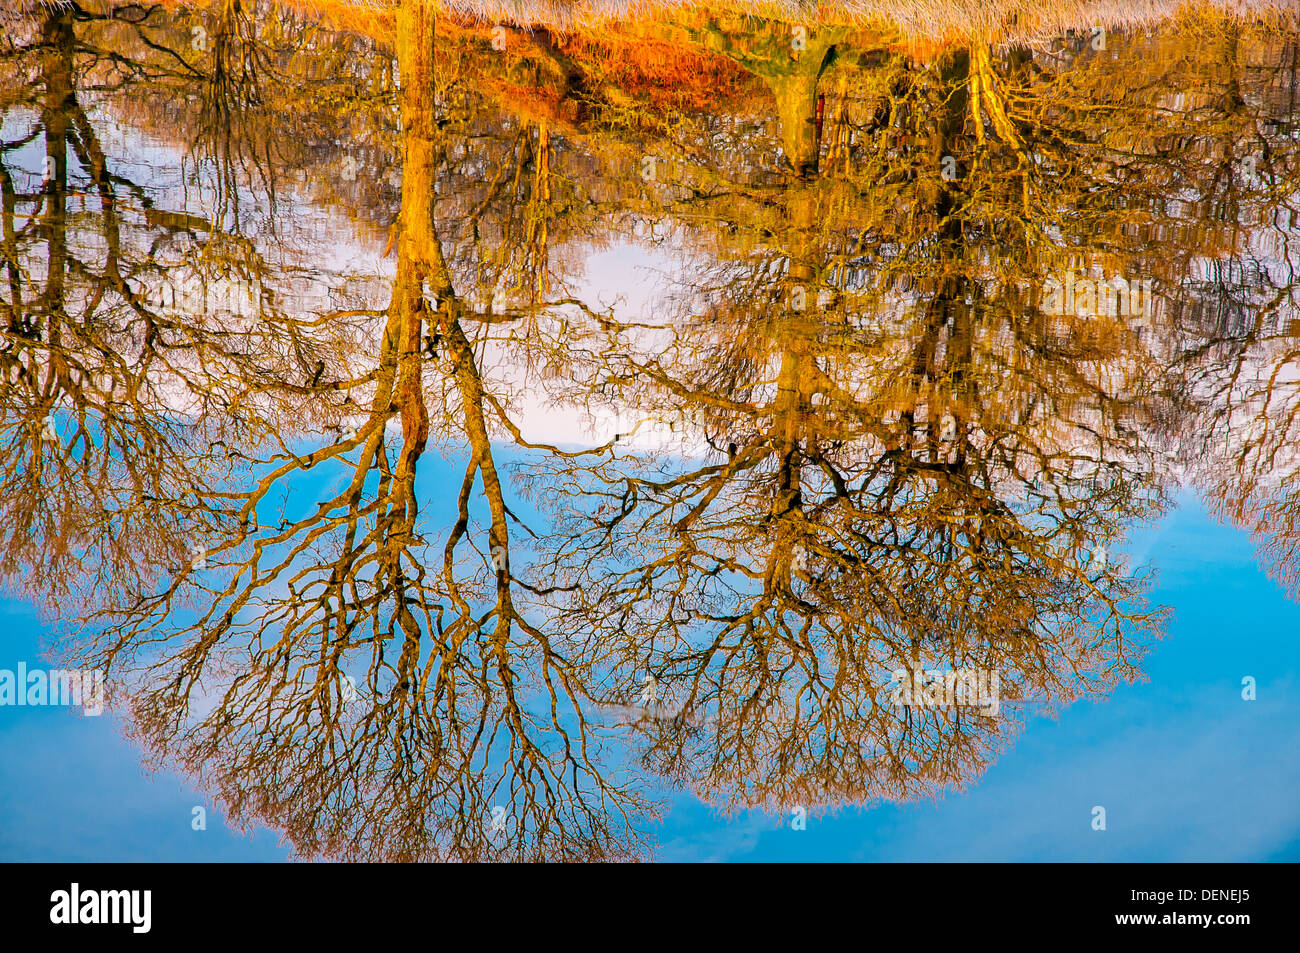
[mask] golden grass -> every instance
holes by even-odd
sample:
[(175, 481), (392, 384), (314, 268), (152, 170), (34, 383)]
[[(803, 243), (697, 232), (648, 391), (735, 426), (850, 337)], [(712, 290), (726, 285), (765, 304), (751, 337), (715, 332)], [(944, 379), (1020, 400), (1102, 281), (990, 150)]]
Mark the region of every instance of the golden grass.
[[(891, 30), (922, 40), (957, 40), (978, 37), (1004, 41), (1033, 40), (1098, 25), (1111, 29), (1150, 26), (1168, 18), (1204, 15), (1296, 24), (1298, 7), (1294, 0), (841, 0), (831, 3), (809, 3), (796, 0), (631, 0), (442, 0), (442, 9), (466, 22), (538, 25), (577, 33), (615, 22), (626, 22), (649, 17), (671, 17), (675, 12), (705, 10), (716, 13), (746, 14), (793, 23), (830, 23)], [(393, 8), (392, 0), (290, 0), (296, 4), (324, 12), (347, 8), (376, 17)]]
[[(1220, 22), (1226, 18), (1290, 28), (1300, 27), (1300, 5), (1294, 0), (837, 0), (828, 4), (795, 0), (576, 0), (435, 0), (440, 11), (467, 27), (502, 23), (525, 27), (540, 26), (562, 32), (588, 36), (617, 24), (631, 26), (641, 21), (708, 12), (717, 15), (748, 15), (797, 24), (834, 24), (868, 28), (897, 36), (901, 44), (923, 46), (976, 39), (998, 43), (1039, 41), (1071, 30), (1147, 28), (1172, 18)], [(309, 14), (328, 26), (386, 41), (395, 29), (396, 0), (269, 0), (282, 7)], [(233, 0), (163, 0), (165, 6), (215, 7)], [(18, 9), (53, 5), (59, 0), (17, 0)], [(83, 7), (102, 9), (116, 5), (113, 0), (83, 0)]]

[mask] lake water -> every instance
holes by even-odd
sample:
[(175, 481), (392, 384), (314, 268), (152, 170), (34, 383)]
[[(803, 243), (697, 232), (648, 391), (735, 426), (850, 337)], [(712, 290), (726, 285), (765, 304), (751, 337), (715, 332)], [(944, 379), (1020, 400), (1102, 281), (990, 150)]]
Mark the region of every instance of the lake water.
[(0, 59), (0, 552), (7, 636), (0, 646), (0, 859), (1294, 860), (1300, 858), (1300, 698), (1296, 642), (1300, 577), (1300, 204), (1299, 25), (1284, 6), (1205, 5), (1088, 17), (1008, 3), (923, 24), (906, 4), (849, 6), (807, 22), (684, 6), (627, 18), (598, 6), (460, 9), (215, 4), (150, 9), (115, 3), (8, 14)]

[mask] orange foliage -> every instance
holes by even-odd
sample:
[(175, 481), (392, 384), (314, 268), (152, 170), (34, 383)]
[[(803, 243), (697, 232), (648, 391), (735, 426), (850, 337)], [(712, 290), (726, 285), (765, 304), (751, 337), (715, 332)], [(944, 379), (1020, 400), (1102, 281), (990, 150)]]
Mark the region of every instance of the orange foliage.
[(657, 108), (706, 111), (747, 91), (754, 81), (738, 64), (717, 55), (689, 49), (628, 31), (603, 30), (574, 33), (563, 45), (565, 53), (609, 82), (646, 103)]

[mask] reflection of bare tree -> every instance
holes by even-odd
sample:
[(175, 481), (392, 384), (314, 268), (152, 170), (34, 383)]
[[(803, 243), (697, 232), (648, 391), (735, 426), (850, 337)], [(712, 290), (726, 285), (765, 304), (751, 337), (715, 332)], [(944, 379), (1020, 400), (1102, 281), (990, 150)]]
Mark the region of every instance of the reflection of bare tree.
[[(900, 712), (887, 704), (889, 673), (927, 665), (1000, 672), (1005, 696), (1054, 704), (1103, 695), (1119, 681), (1138, 676), (1137, 661), (1160, 622), (1114, 553), (1128, 525), (1158, 512), (1157, 455), (1141, 436), (1162, 409), (1158, 363), (1133, 328), (1094, 313), (1049, 317), (1037, 308), (1037, 286), (1056, 260), (1033, 250), (1043, 229), (1068, 229), (1086, 207), (1109, 240), (1101, 254), (1111, 262), (1152, 262), (1162, 254), (1106, 226), (1106, 214), (1134, 214), (1117, 181), (1094, 175), (1076, 191), (1046, 190), (1036, 167), (1091, 159), (1106, 149), (1107, 123), (1142, 126), (1099, 93), (1075, 107), (1094, 127), (1065, 115), (1052, 127), (1042, 117), (1070, 100), (1019, 51), (997, 65), (979, 48), (918, 71), (891, 59), (848, 74), (839, 89), (867, 91), (842, 113), (869, 116), (865, 139), (888, 144), (863, 158), (862, 126), (838, 143), (851, 160), (822, 170), (812, 147), (784, 182), (753, 185), (732, 155), (702, 156), (700, 178), (735, 176), (731, 188), (669, 197), (722, 260), (684, 280), (683, 307), (655, 329), (603, 320), (586, 369), (588, 385), (633, 404), (636, 416), (691, 432), (694, 423), (711, 449), (703, 461), (610, 457), (588, 466), (533, 469), (536, 492), (551, 499), (560, 526), (546, 564), (562, 600), (557, 623), (574, 640), (603, 644), (622, 665), (606, 697), (626, 700), (648, 671), (685, 715), (650, 727), (653, 762), (693, 781), (706, 796), (728, 804), (836, 802), (931, 793), (977, 775), (1012, 725), (946, 712)], [(945, 178), (940, 159), (951, 150), (965, 174)], [(962, 151), (962, 136), (983, 125), (977, 155)], [(701, 317), (690, 318), (698, 288), (710, 290)], [(1085, 248), (1085, 238), (1067, 230), (1056, 241)]]
[(1260, 545), (1260, 555), (1274, 576), (1293, 595), (1300, 591), (1300, 494), (1297, 490), (1295, 448), (1300, 437), (1300, 395), (1294, 371), (1299, 354), (1292, 334), (1262, 340), (1255, 347), (1214, 349), (1224, 358), (1218, 366), (1196, 368), (1202, 384), (1213, 382), (1221, 391), (1220, 399), (1207, 405), (1204, 432), (1197, 437), (1214, 449), (1197, 470), (1210, 507), (1218, 516), (1248, 530)]
[[(185, 326), (157, 309), (145, 290), (165, 273), (156, 257), (168, 238), (140, 219), (149, 198), (139, 186), (111, 170), (97, 131), (75, 89), (74, 59), (91, 54), (78, 40), (70, 7), (46, 11), (30, 43), (13, 52), (8, 69), (36, 63), (40, 79), (30, 87), (13, 126), (27, 129), (0, 154), (0, 190), (3, 194), (5, 292), (3, 305), (4, 424), (7, 436), (4, 472), (6, 574), (22, 569), (29, 587), (55, 598), (67, 593), (77, 559), (98, 569), (107, 585), (131, 590), (178, 561), (190, 516), (204, 522), (187, 493), (195, 474), (207, 470), (207, 438), (213, 426), (200, 407), (181, 408), (187, 379), (196, 391), (214, 394), (215, 366), (232, 358), (228, 341), (209, 341), (195, 348)], [(153, 503), (167, 499), (190, 509), (161, 518)], [(43, 160), (32, 147), (42, 143)]]
[[(188, 315), (188, 360), (164, 365), (218, 420), (200, 430), (174, 492), (148, 495), (148, 511), (203, 547), (203, 560), (158, 581), (142, 579), (91, 616), (103, 634), (77, 648), (87, 664), (105, 664), (129, 689), (136, 731), (158, 757), (178, 760), (210, 782), (242, 821), (258, 818), (284, 828), (304, 853), (408, 859), (615, 857), (640, 849), (633, 822), (650, 812), (633, 779), (611, 780), (600, 729), (585, 719), (582, 681), (514, 604), (507, 508), (487, 429), (501, 407), (486, 392), (464, 323), (481, 318), (458, 299), (437, 235), (433, 202), (443, 147), (430, 79), (428, 11), (408, 9), (403, 16), (413, 42), (402, 45), (404, 157), (396, 274), (373, 365), (337, 347), (365, 330), (365, 308), (317, 315), (297, 313), (293, 296), (262, 274), (253, 329), (239, 336)], [(418, 519), (417, 468), (432, 430), (440, 439), (457, 432), (470, 446), (456, 522), (433, 559)], [(333, 441), (304, 448), (301, 424), (341, 415)], [(199, 224), (193, 216), (152, 216), (165, 234), (183, 244)], [(450, 387), (432, 425), (424, 377), (443, 369)], [(476, 551), (478, 499), (488, 511), (485, 551)], [(141, 397), (146, 412), (161, 417), (167, 396)], [(258, 352), (213, 368), (214, 358), (255, 346)], [(226, 451), (200, 452), (221, 425)], [(147, 319), (180, 321), (187, 316), (159, 312), (140, 302)], [(170, 324), (148, 346), (167, 354)], [(145, 365), (141, 377), (153, 384), (162, 369)], [(90, 580), (92, 598), (105, 598), (105, 586)], [(188, 424), (195, 408), (187, 404), (176, 415)], [(316, 505), (298, 505), (302, 493), (312, 493)]]
[(1171, 309), (1169, 334), (1162, 344), (1170, 366), (1171, 390), (1181, 396), (1183, 416), (1165, 421), (1162, 435), (1215, 515), (1251, 532), (1271, 573), (1294, 595), (1300, 582), (1300, 515), (1295, 488), (1297, 316), (1296, 264), (1291, 235), (1297, 211), (1297, 120), (1294, 103), (1298, 59), (1295, 39), (1267, 40), (1233, 31), (1211, 39), (1207, 54), (1226, 66), (1195, 103), (1199, 124), (1210, 127), (1192, 147), (1203, 159), (1199, 176), (1182, 178), (1188, 213), (1175, 223), (1185, 234), (1197, 234), (1199, 241), (1179, 250), (1183, 280)]
[[(242, 820), (279, 826), (303, 854), (390, 859), (590, 859), (641, 855), (658, 777), (681, 782), (724, 807), (837, 804), (928, 795), (975, 780), (1020, 725), (1022, 703), (1067, 704), (1131, 679), (1162, 618), (1117, 554), (1128, 525), (1158, 512), (1167, 475), (1148, 435), (1189, 403), (1189, 381), (1163, 374), (1154, 335), (1105, 316), (1043, 313), (1039, 283), (1059, 266), (1150, 270), (1174, 304), (1154, 324), (1163, 335), (1185, 304), (1174, 264), (1206, 250), (1162, 231), (1171, 183), (1244, 202), (1230, 156), (1207, 172), (1215, 140), (1242, 134), (1250, 88), (1190, 107), (1179, 127), (1213, 116), (1216, 128), (1179, 153), (1159, 146), (1172, 69), (1141, 70), (1139, 48), (1100, 64), (971, 47), (923, 67), (853, 30), (814, 31), (796, 60), (772, 23), (738, 37), (708, 17), (683, 39), (738, 61), (768, 87), (773, 101), (724, 104), (735, 114), (665, 118), (553, 35), (514, 35), (526, 58), (490, 56), (468, 32), (448, 48), (422, 2), (401, 5), (392, 62), (289, 50), (296, 22), (219, 3), (209, 14), (211, 56), (155, 49), (186, 34), (189, 13), (150, 22), (148, 63), (117, 104), (196, 92), (183, 143), (216, 165), (214, 212), (117, 173), (77, 92), (96, 23), (45, 13), (28, 103), (54, 172), (33, 192), (21, 142), (3, 144), (5, 395), (6, 574), (75, 581), (87, 607), (76, 655), (118, 677), (149, 750), (202, 776)], [(343, 196), (383, 224), (398, 180), (393, 275), (313, 300), (332, 270), (330, 236), (307, 236), (293, 249), (291, 199), (274, 174), (337, 167), (343, 151), (360, 181), (313, 185), (312, 195)], [(586, 251), (662, 230), (684, 241), (691, 264), (652, 320), (595, 308), (572, 292)], [(593, 451), (565, 450), (528, 441), (513, 418), (539, 365), (550, 396), (673, 427), (681, 446), (649, 451), (634, 425)], [(892, 673), (938, 668), (998, 673), (1003, 712), (892, 705)], [(248, 313), (224, 313), (156, 292), (184, 264), (208, 290), (247, 289)], [(429, 451), (457, 460), (446, 530), (430, 526)], [(269, 243), (231, 213), (259, 180), (280, 224)], [(522, 117), (484, 91), (515, 88), (533, 74), (551, 109)], [(521, 485), (553, 523), (538, 525), (513, 497), (504, 448), (523, 458)], [(296, 89), (317, 56), (331, 66), (328, 108)], [(311, 130), (340, 129), (339, 150), (301, 148)], [(673, 161), (671, 177), (644, 176), (640, 148)], [(1288, 413), (1280, 413), (1255, 458), (1275, 453)], [(51, 408), (65, 435), (57, 444), (35, 437)], [(99, 203), (93, 216), (68, 214), (81, 187)], [(636, 706), (631, 726), (609, 724), (610, 706)], [(1180, 83), (1211, 86), (1206, 74), (1182, 65)], [(643, 768), (626, 765), (635, 734)]]
[[(1207, 282), (1181, 312), (1186, 322), (1172, 369), (1196, 412), (1174, 430), (1182, 458), (1189, 462), (1192, 477), (1215, 515), (1251, 532), (1271, 573), (1293, 596), (1300, 587), (1300, 502), (1296, 488), (1297, 463), (1295, 449), (1300, 433), (1300, 383), (1295, 372), (1300, 354), (1296, 345), (1296, 283), (1290, 267), (1277, 262), (1259, 273), (1254, 289), (1244, 290), (1234, 282)], [(1252, 265), (1238, 258), (1231, 263), (1248, 269)], [(1249, 300), (1244, 309), (1233, 300), (1241, 296)]]
[[(1159, 621), (1140, 604), (1141, 584), (1103, 552), (1121, 537), (1124, 525), (1150, 513), (1150, 490), (1138, 469), (1093, 459), (1076, 441), (1114, 413), (1112, 394), (1058, 389), (1070, 376), (1047, 362), (1032, 362), (1011, 379), (985, 377), (978, 355), (916, 362), (914, 354), (862, 336), (831, 338), (813, 316), (754, 328), (724, 326), (649, 358), (629, 335), (604, 350), (620, 357), (614, 377), (641, 381), (648, 417), (668, 408), (703, 419), (709, 442), (725, 451), (681, 464), (616, 456), (579, 468), (569, 463), (533, 472), (539, 494), (551, 493), (560, 527), (549, 556), (564, 605), (555, 623), (576, 642), (604, 645), (624, 663), (609, 696), (626, 698), (647, 668), (671, 695), (671, 707), (712, 720), (702, 734), (673, 729), (655, 737), (656, 754), (680, 772), (702, 771), (701, 789), (739, 803), (837, 801), (927, 793), (976, 773), (1009, 724), (932, 712), (919, 718), (889, 710), (887, 685), (894, 669), (943, 666), (999, 672), (1005, 698), (1054, 702), (1103, 693), (1118, 679), (1134, 677), (1147, 631)], [(940, 409), (954, 404), (942, 385), (960, 368), (968, 389), (959, 416)], [(1042, 419), (1038, 380), (1053, 379), (1058, 418)], [(946, 746), (922, 724), (933, 719), (953, 730)], [(778, 712), (789, 720), (783, 729), (761, 727)]]

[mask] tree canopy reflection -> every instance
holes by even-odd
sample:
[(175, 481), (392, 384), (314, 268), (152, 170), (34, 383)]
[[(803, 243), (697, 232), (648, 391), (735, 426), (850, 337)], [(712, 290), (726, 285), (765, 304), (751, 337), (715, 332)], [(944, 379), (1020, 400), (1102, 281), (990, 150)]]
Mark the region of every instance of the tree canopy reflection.
[[(0, 426), (6, 583), (43, 600), (61, 625), (58, 653), (107, 670), (131, 729), (159, 762), (195, 772), (241, 823), (268, 822), (309, 857), (436, 859), (626, 859), (652, 852), (651, 823), (678, 784), (723, 810), (812, 808), (931, 796), (976, 780), (1031, 712), (1105, 695), (1135, 677), (1165, 614), (1146, 600), (1151, 575), (1122, 558), (1126, 532), (1159, 514), (1180, 479), (1198, 485), (1223, 515), (1254, 530), (1281, 579), (1295, 583), (1291, 443), (1294, 320), (1295, 36), (1231, 21), (1171, 21), (1151, 36), (1117, 33), (1102, 56), (1081, 37), (1047, 50), (972, 39), (924, 58), (869, 30), (815, 24), (792, 50), (789, 24), (688, 12), (593, 39), (513, 26), (496, 34), (446, 19), (419, 1), (398, 8), (392, 35), (350, 36), (278, 7), (41, 9), (2, 48), (3, 339)], [(936, 669), (997, 672), (1001, 710), (892, 704), (893, 674)], [(603, 295), (597, 252), (634, 249), (663, 269), (643, 307)], [(1051, 308), (1044, 289), (1065, 273), (1082, 289), (1133, 278), (1150, 287), (1140, 316), (1081, 297)], [(565, 441), (531, 436), (539, 412), (564, 421)]]

